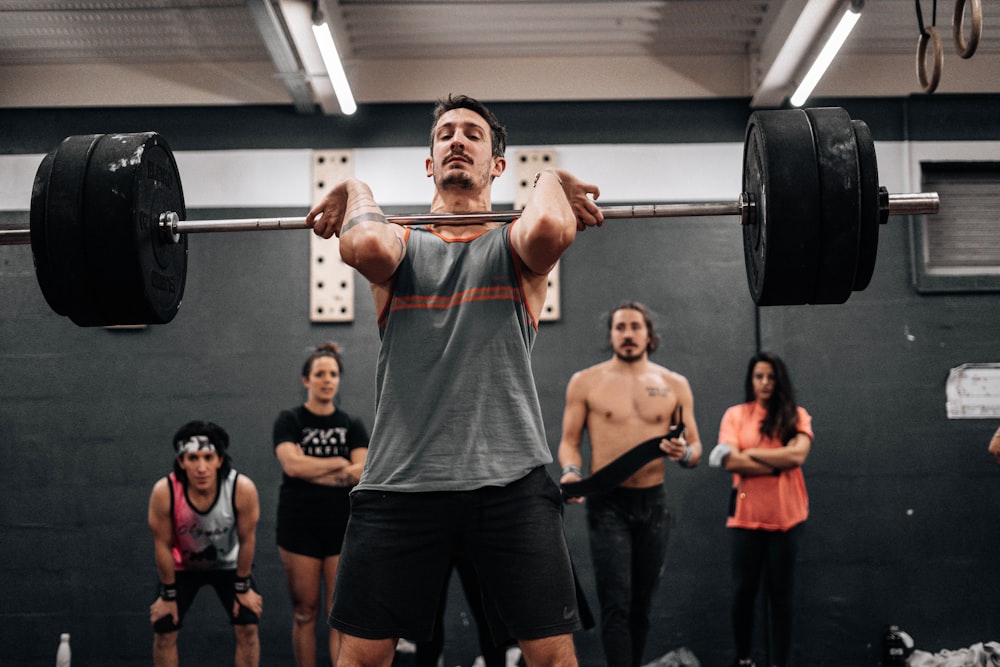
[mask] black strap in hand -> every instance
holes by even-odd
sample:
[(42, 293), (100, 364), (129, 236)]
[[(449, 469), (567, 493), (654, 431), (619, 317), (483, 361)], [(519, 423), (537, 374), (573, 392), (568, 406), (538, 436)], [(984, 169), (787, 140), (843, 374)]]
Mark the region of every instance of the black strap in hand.
[(646, 464), (666, 455), (659, 445), (662, 440), (676, 438), (684, 431), (684, 425), (682, 420), (665, 435), (652, 438), (637, 445), (589, 477), (578, 482), (569, 482), (561, 485), (564, 499), (584, 496), (599, 492), (606, 492), (618, 486)]

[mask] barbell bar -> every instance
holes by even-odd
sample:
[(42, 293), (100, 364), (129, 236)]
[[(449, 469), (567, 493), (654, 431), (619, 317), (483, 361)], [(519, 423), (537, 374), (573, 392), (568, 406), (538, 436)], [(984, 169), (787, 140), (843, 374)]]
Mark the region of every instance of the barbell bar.
[[(752, 210), (755, 204), (743, 192), (736, 202), (717, 201), (711, 202), (629, 205), (620, 205), (599, 207), (605, 219), (637, 219), (683, 217), (740, 216), (742, 224), (752, 224)], [(304, 217), (242, 218), (205, 220), (181, 220), (176, 212), (169, 211), (161, 214), (159, 220), (160, 233), (175, 243), (182, 234), (295, 230), (312, 229)], [(458, 226), (492, 222), (507, 223), (519, 217), (520, 210), (454, 214), (444, 213), (386, 214), (386, 222), (402, 225), (432, 224)], [(903, 194), (888, 194), (883, 207), (884, 217), (897, 215), (935, 214), (939, 208), (939, 196), (935, 193), (907, 193)], [(0, 229), (0, 245), (30, 245), (30, 228)]]
[[(163, 137), (154, 132), (70, 136), (41, 160), (33, 183), (29, 229), (0, 229), (0, 245), (30, 244), (39, 285), (50, 308), (81, 326), (168, 323), (177, 313), (186, 283), (188, 236), (193, 233), (307, 229), (305, 217), (188, 221), (175, 159)], [(935, 214), (940, 204), (936, 193), (891, 194), (879, 185), (874, 143), (866, 124), (836, 107), (755, 111), (749, 116), (744, 141), (743, 190), (735, 202), (675, 203), (602, 207), (605, 219), (716, 216), (740, 217), (749, 290), (756, 305), (838, 304), (869, 285), (875, 265), (879, 227), (893, 215)], [(511, 221), (520, 214), (516, 210), (484, 213), (389, 215), (386, 221), (404, 225), (443, 224), (456, 225)]]
[[(636, 219), (682, 217), (741, 216), (741, 224), (752, 224), (754, 203), (742, 192), (736, 202), (708, 202), (605, 206), (599, 208), (605, 219)], [(159, 221), (162, 234), (176, 242), (181, 234), (200, 233), (266, 231), (311, 229), (305, 217), (242, 218), (207, 220), (180, 220), (176, 212), (164, 212)], [(521, 215), (519, 210), (471, 213), (458, 213), (387, 214), (386, 222), (400, 225), (416, 225), (431, 224), (449, 226), (460, 226), (492, 222), (509, 223)], [(886, 215), (905, 215), (938, 212), (939, 200), (935, 193), (888, 194)]]

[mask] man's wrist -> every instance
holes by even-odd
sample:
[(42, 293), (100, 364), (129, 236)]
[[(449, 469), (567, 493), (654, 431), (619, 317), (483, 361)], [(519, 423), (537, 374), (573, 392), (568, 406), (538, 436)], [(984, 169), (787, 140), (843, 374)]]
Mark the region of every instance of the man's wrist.
[(341, 235), (361, 223), (374, 221), (375, 222), (386, 223), (386, 218), (384, 214), (380, 212), (366, 212), (353, 216), (344, 223), (340, 231)]
[(561, 477), (566, 475), (572, 473), (582, 478), (583, 476), (580, 466), (573, 464), (567, 464), (562, 468)]
[(683, 456), (678, 460), (679, 465), (683, 467), (690, 467), (689, 464), (693, 456), (693, 451), (690, 445), (685, 444), (685, 452)]
[(176, 584), (161, 584), (159, 597), (165, 601), (170, 602), (175, 602), (177, 599), (177, 588)]
[(536, 173), (534, 179), (532, 188), (536, 187), (541, 176), (545, 173), (549, 173), (553, 175), (561, 186), (563, 182), (557, 172), (553, 169), (549, 168), (550, 169), (545, 169)]
[(237, 576), (234, 580), (234, 590), (237, 594), (249, 592), (252, 588), (252, 581), (250, 576), (242, 577)]

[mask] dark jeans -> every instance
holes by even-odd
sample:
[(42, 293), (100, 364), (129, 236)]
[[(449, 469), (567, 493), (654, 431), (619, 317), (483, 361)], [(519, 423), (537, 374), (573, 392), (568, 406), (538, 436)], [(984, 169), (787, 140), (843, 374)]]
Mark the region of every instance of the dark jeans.
[(781, 667), (787, 666), (791, 643), (794, 565), (798, 546), (805, 523), (802, 523), (785, 532), (733, 528), (733, 543), (732, 562), (735, 592), (732, 614), (735, 643), (738, 657), (747, 658), (751, 656), (756, 594), (763, 575), (766, 599), (770, 607), (771, 632), (773, 643), (769, 664)]
[(663, 568), (671, 523), (671, 516), (662, 486), (643, 489), (618, 488), (609, 492), (588, 496), (586, 503), (592, 561), (594, 566), (601, 613), (601, 635), (608, 667), (639, 667), (649, 630), (649, 613), (653, 595)]

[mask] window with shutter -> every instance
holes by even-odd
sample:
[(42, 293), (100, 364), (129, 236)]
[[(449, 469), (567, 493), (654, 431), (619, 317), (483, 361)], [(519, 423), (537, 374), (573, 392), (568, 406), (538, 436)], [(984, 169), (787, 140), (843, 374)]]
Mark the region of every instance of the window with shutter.
[(937, 191), (940, 197), (940, 212), (932, 216), (915, 216), (913, 224), (914, 279), (919, 292), (1000, 291), (1000, 162), (956, 162), (921, 162), (921, 178), (924, 191)]

